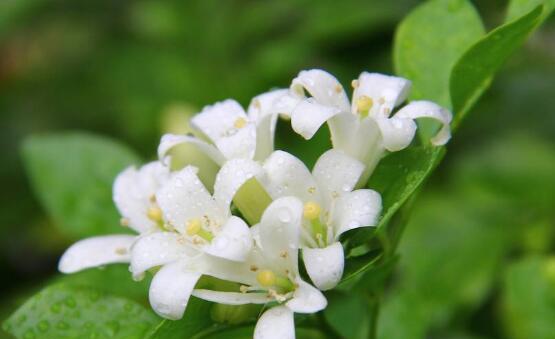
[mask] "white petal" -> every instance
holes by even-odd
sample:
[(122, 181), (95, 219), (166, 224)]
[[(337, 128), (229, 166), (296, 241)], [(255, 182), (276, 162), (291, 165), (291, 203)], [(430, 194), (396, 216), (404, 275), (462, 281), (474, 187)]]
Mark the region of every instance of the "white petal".
[(221, 152), (217, 148), (212, 145), (205, 142), (193, 136), (189, 135), (182, 135), (166, 134), (162, 136), (160, 143), (158, 147), (158, 156), (161, 161), (167, 159), (167, 153), (171, 151), (171, 149), (180, 144), (189, 143), (195, 145), (201, 151), (205, 154), (215, 162), (220, 165), (225, 162), (225, 158)]
[[(174, 172), (171, 179), (160, 189), (156, 195), (156, 200), (164, 214), (165, 220), (169, 222), (173, 227), (183, 233), (185, 232), (186, 223), (193, 218), (200, 218), (206, 215), (213, 217), (222, 214), (212, 197), (201, 182), (196, 173), (196, 168), (188, 166), (178, 172)], [(217, 220), (221, 222), (224, 220)]]
[(294, 109), (291, 116), (291, 124), (294, 131), (306, 139), (311, 139), (321, 126), (334, 116), (342, 112), (339, 108), (322, 104), (313, 98), (309, 98), (300, 102)]
[(332, 198), (340, 195), (343, 193), (352, 191), (359, 179), (365, 167), (361, 162), (339, 150), (331, 149), (322, 154), (315, 164), (313, 171), (313, 176), (319, 187), (326, 189), (329, 197)]
[(382, 137), (382, 141), (384, 148), (392, 152), (401, 150), (407, 147), (412, 142), (417, 128), (416, 124), (412, 119), (400, 117), (396, 116), (389, 118), (380, 117), (375, 119), (375, 120), (379, 127)]
[(342, 233), (355, 228), (369, 226), (376, 226), (382, 209), (382, 203), (380, 194), (375, 191), (368, 189), (360, 189), (343, 195), (337, 200), (332, 213), (332, 218), (335, 229), (335, 235), (336, 241)]
[(375, 73), (364, 72), (359, 76), (358, 83), (353, 93), (352, 108), (352, 112), (357, 112), (357, 103), (359, 96), (366, 96), (372, 99), (373, 105), (370, 111), (371, 116), (376, 114), (388, 116), (392, 110), (406, 99), (410, 91), (411, 86), (411, 82), (404, 78)]
[(303, 201), (314, 201), (321, 202), (320, 194), (317, 190), (317, 184), (309, 170), (301, 160), (290, 154), (282, 151), (275, 151), (265, 162), (263, 166), (266, 175), (262, 178), (263, 184), (272, 198), (276, 198), (284, 196), (293, 196), (297, 197)]
[(216, 291), (201, 289), (196, 289), (192, 292), (194, 296), (204, 300), (228, 305), (260, 304), (264, 304), (271, 301), (267, 293), (251, 293), (229, 292)]
[(341, 243), (336, 242), (325, 248), (303, 248), (303, 258), (305, 267), (309, 276), (316, 287), (321, 290), (328, 290), (334, 288), (339, 282), (343, 274), (344, 262), (344, 252)]
[(316, 101), (324, 105), (335, 107), (344, 112), (349, 112), (349, 100), (343, 88), (337, 79), (329, 73), (318, 69), (301, 71), (297, 77), (292, 82), (291, 89), (299, 95), (303, 95), (303, 89), (307, 91)]
[(162, 317), (173, 320), (182, 318), (192, 291), (201, 274), (187, 270), (186, 265), (182, 262), (179, 261), (163, 266), (155, 275), (151, 283), (149, 291), (149, 300), (152, 307), (155, 312)]
[(294, 313), (291, 310), (284, 306), (278, 306), (270, 309), (263, 313), (256, 324), (253, 339), (295, 339)]
[(130, 261), (130, 248), (137, 236), (127, 235), (110, 235), (106, 236), (93, 237), (81, 240), (75, 243), (66, 250), (60, 259), (58, 267), (59, 271), (63, 273), (73, 273), (88, 268), (100, 266), (113, 263), (126, 263)]
[(250, 120), (258, 124), (265, 117), (269, 115), (274, 115), (277, 113), (285, 113), (280, 111), (282, 108), (278, 104), (283, 100), (281, 99), (289, 94), (289, 89), (276, 89), (259, 95), (253, 98), (247, 110), (247, 114)]
[(254, 159), (262, 161), (266, 159), (274, 150), (274, 141), (276, 125), (278, 117), (278, 114), (273, 114), (271, 115), (267, 115), (258, 121), (257, 127), (256, 138), (256, 149)]
[(190, 270), (214, 277), (219, 279), (231, 281), (247, 285), (256, 285), (256, 273), (253, 272), (250, 267), (250, 262), (240, 262), (232, 261), (205, 254), (201, 254), (188, 262), (187, 266)]
[(261, 217), (261, 221), (257, 229), (263, 254), (267, 260), (271, 261), (272, 266), (281, 270), (287, 270), (295, 275), (298, 275), (298, 251), (303, 204), (300, 200), (294, 197), (284, 197), (273, 201), (267, 208)]
[(301, 280), (297, 281), (298, 286), (294, 293), (293, 298), (286, 303), (286, 306), (294, 312), (297, 313), (314, 313), (324, 309), (327, 305), (327, 301), (324, 295), (319, 290), (305, 282)]
[(156, 227), (155, 223), (147, 217), (147, 212), (150, 205), (150, 198), (154, 195), (161, 185), (165, 183), (169, 177), (169, 169), (157, 161), (146, 164), (138, 170), (133, 167), (129, 167), (118, 175), (114, 181), (113, 190), (113, 199), (121, 215), (128, 220), (129, 227), (140, 233), (148, 231)]
[(442, 123), (442, 127), (435, 137), (431, 139), (432, 144), (437, 145), (444, 145), (450, 138), (450, 129), (449, 125), (452, 119), (452, 114), (451, 112), (432, 102), (426, 101), (414, 101), (404, 107), (397, 112), (394, 117), (411, 119), (424, 118), (430, 118), (438, 121)]
[(145, 271), (151, 268), (169, 263), (180, 259), (184, 259), (192, 256), (197, 253), (176, 233), (170, 232), (159, 232), (148, 235), (139, 238), (133, 246), (131, 250), (131, 264), (130, 269), (135, 279), (140, 278)]
[(223, 210), (228, 210), (232, 200), (237, 192), (246, 181), (262, 173), (262, 167), (252, 160), (246, 159), (233, 159), (228, 161), (227, 161), (217, 174), (214, 187), (214, 198), (215, 200)]
[[(206, 106), (201, 113), (194, 116), (191, 120), (191, 125), (199, 130), (211, 139), (226, 159), (241, 158), (253, 158), (256, 146), (256, 127), (254, 122), (249, 121), (247, 116), (242, 107), (236, 101), (228, 99), (210, 106)], [(238, 121), (241, 121), (241, 127), (237, 127)]]
[(208, 246), (204, 247), (204, 251), (209, 254), (226, 259), (236, 261), (244, 261), (252, 248), (253, 241), (249, 227), (243, 220), (235, 216), (231, 216), (223, 226), (221, 230)]

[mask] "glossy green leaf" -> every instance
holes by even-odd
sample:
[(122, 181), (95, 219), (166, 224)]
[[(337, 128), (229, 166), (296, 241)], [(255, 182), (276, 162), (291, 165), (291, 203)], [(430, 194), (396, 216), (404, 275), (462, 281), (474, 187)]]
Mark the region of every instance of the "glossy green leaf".
[(23, 146), (23, 158), (34, 189), (43, 206), (63, 234), (69, 238), (78, 239), (93, 235), (112, 233), (120, 233), (125, 231), (119, 224), (119, 216), (112, 200), (112, 184), (117, 174), (127, 166), (139, 163), (139, 158), (129, 149), (111, 140), (92, 135), (73, 133), (52, 135), (34, 136), (27, 139)]
[(524, 15), (532, 10), (536, 7), (543, 4), (544, 6), (544, 11), (542, 15), (541, 21), (545, 20), (555, 7), (555, 0), (510, 0), (507, 12), (506, 21), (509, 22), (514, 20)]
[(352, 293), (329, 292), (326, 296), (328, 300), (328, 305), (324, 312), (324, 317), (331, 327), (344, 338), (361, 339), (369, 339), (371, 322), (370, 312), (375, 310), (371, 309), (369, 303), (365, 297)]
[(175, 321), (164, 319), (151, 330), (145, 338), (153, 339), (176, 338), (190, 338), (203, 332), (210, 331), (210, 326), (215, 326), (210, 316), (211, 303), (192, 297), (189, 301), (186, 311), (182, 319)]
[(528, 36), (538, 25), (542, 11), (541, 6), (516, 20), (496, 28), (466, 51), (453, 68), (449, 84), (453, 111), (456, 116), (452, 125), (455, 130), (465, 116), (491, 83), (493, 76), (504, 63), (524, 42)]
[(519, 261), (511, 265), (505, 275), (503, 283), (502, 302), (503, 319), (509, 338), (518, 339), (549, 339), (553, 338), (555, 318), (555, 258), (530, 257)]
[(421, 4), (405, 17), (397, 29), (394, 44), (394, 62), (396, 73), (411, 80), (413, 84), (411, 95), (411, 99), (422, 99), (431, 100), (445, 107), (450, 107), (449, 90), (449, 75), (453, 66), (466, 50), (484, 34), (484, 29), (480, 17), (471, 3), (465, 0), (432, 0)]
[(57, 338), (61, 339), (86, 338), (140, 338), (158, 321), (158, 317), (149, 310), (132, 301), (104, 294), (93, 289), (72, 287), (61, 284), (49, 287), (32, 297), (13, 314), (4, 324), (3, 328), (17, 338)]

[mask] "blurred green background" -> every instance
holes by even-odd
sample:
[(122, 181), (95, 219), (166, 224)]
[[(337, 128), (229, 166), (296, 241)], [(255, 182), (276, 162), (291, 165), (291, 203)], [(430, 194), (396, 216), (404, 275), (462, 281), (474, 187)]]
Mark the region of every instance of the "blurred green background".
[[(74, 239), (60, 233), (34, 197), (20, 154), (23, 138), (36, 133), (79, 130), (111, 137), (133, 147), (145, 160), (153, 158), (161, 134), (184, 125), (185, 116), (212, 102), (233, 97), (246, 106), (252, 96), (274, 87), (285, 87), (301, 69), (320, 67), (332, 72), (346, 85), (363, 70), (392, 73), (391, 53), (395, 26), (419, 2), (415, 0), (379, 1), (375, 0), (325, 1), (282, 0), (268, 1), (129, 1), (5, 0), (0, 3), (0, 138), (2, 145), (0, 175), (2, 179), (0, 241), (0, 320), (56, 275), (57, 258)], [(399, 264), (389, 284), (379, 320), (379, 338), (555, 338), (555, 113), (555, 20), (550, 19), (508, 63), (448, 147), (448, 155), (418, 197), (411, 220), (401, 242)], [(499, 25), (504, 15), (505, 1), (474, 1), (488, 28)], [(286, 139), (292, 136), (281, 124), (278, 133)]]

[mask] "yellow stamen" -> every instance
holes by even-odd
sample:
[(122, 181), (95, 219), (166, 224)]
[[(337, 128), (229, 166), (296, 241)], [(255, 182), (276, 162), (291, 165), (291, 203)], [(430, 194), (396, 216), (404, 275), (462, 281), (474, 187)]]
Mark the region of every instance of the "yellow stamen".
[(237, 129), (240, 129), (246, 126), (247, 122), (246, 118), (240, 117), (236, 119), (234, 123), (234, 127)]
[(373, 100), (369, 97), (364, 95), (359, 97), (356, 101), (357, 111), (361, 116), (365, 117), (367, 116), (369, 111), (372, 108), (373, 104)]
[(357, 88), (359, 85), (359, 81), (357, 80), (352, 80), (351, 85), (353, 88)]
[(308, 219), (309, 220), (313, 220), (319, 217), (321, 212), (321, 208), (319, 204), (315, 202), (306, 202), (304, 206), (304, 210), (303, 214), (304, 218)]
[(162, 210), (157, 206), (153, 206), (149, 208), (147, 212), (147, 217), (151, 220), (155, 222), (161, 222), (162, 220)]
[(190, 220), (189, 220), (186, 225), (186, 231), (187, 235), (192, 236), (197, 235), (207, 241), (210, 242), (214, 237), (212, 233), (202, 228), (202, 223), (200, 219), (199, 218), (195, 218)]
[(274, 273), (272, 271), (268, 270), (261, 270), (257, 275), (257, 280), (260, 284), (261, 285), (265, 287), (269, 287), (274, 285), (276, 281), (276, 277)]

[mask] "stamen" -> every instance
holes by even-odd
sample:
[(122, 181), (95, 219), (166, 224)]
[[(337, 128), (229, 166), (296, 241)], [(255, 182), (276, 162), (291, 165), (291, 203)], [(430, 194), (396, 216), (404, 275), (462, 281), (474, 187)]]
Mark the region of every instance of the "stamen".
[(341, 85), (337, 84), (335, 87), (336, 94), (337, 93), (341, 93), (343, 89)]
[(247, 122), (246, 118), (240, 117), (236, 119), (234, 123), (234, 127), (237, 129), (240, 129), (246, 126)]
[(315, 202), (310, 201), (306, 203), (305, 202), (304, 208), (303, 215), (305, 219), (312, 220), (316, 219), (320, 216), (321, 208), (319, 204)]
[(363, 118), (367, 116), (368, 116), (369, 110), (372, 108), (373, 104), (373, 100), (369, 97), (364, 95), (359, 97), (356, 101), (357, 111)]
[(359, 81), (355, 79), (356, 80), (352, 80), (351, 85), (353, 88), (357, 88), (359, 85)]
[(162, 220), (162, 210), (157, 206), (152, 206), (148, 209), (147, 213), (147, 217), (151, 220), (155, 222), (160, 223)]
[(127, 218), (121, 218), (120, 221), (120, 225), (124, 227), (128, 227), (129, 225), (129, 219)]
[(187, 235), (192, 236), (197, 235), (207, 241), (210, 242), (214, 237), (212, 233), (202, 228), (202, 223), (200, 219), (199, 218), (195, 218), (190, 220), (189, 220), (186, 225), (186, 231)]
[(257, 280), (262, 286), (267, 287), (273, 286), (276, 282), (276, 277), (274, 273), (272, 271), (268, 270), (261, 270), (257, 275)]

